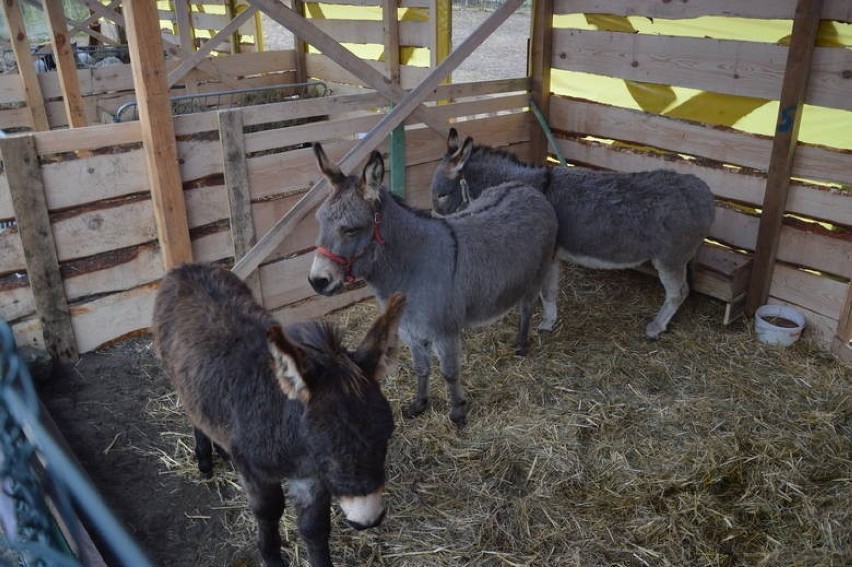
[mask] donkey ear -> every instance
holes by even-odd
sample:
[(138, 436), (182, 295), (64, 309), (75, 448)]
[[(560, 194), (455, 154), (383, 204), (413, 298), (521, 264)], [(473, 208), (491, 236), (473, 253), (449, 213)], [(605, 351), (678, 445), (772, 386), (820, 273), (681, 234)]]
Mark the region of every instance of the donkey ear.
[(451, 127), (449, 133), (447, 143), (447, 154), (451, 154), (456, 152), (459, 147), (459, 136), (457, 130), (453, 127)]
[(320, 170), (328, 180), (332, 186), (332, 190), (336, 190), (345, 180), (345, 176), (337, 165), (329, 159), (320, 143), (314, 143), (313, 146), (314, 153)]
[(402, 293), (396, 292), (389, 299), (384, 311), (375, 321), (355, 353), (355, 360), (366, 376), (378, 382), (395, 368), (397, 362), (398, 348), (398, 327), (406, 300)]
[(473, 147), (473, 139), (469, 135), (465, 140), (461, 147), (456, 150), (450, 157), (449, 162), (449, 167), (451, 174), (456, 175), (460, 174), (463, 168), (471, 155)]
[(308, 364), (303, 351), (286, 337), (280, 325), (273, 325), (267, 329), (268, 348), (272, 358), (272, 369), (280, 388), (290, 399), (297, 400), (307, 403), (310, 398), (310, 392), (305, 383), (303, 377), (308, 370)]
[(384, 162), (380, 152), (374, 150), (371, 154), (370, 158), (364, 168), (361, 181), (362, 193), (362, 197), (366, 200), (374, 204), (379, 200), (380, 190), (384, 175)]

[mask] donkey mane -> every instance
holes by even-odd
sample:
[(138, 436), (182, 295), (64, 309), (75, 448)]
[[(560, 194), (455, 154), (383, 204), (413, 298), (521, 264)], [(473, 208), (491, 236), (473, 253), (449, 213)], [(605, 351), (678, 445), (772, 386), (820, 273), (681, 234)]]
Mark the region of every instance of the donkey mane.
[(363, 373), (359, 366), (346, 355), (347, 351), (343, 343), (342, 334), (338, 327), (329, 321), (312, 320), (293, 325), (287, 328), (287, 334), (292, 336), (301, 347), (307, 351), (311, 362), (323, 367), (343, 366), (347, 371), (335, 376), (326, 373), (313, 377), (320, 382), (313, 386), (320, 386), (327, 389), (337, 389), (349, 394), (361, 396), (368, 379)]
[(535, 164), (522, 161), (514, 154), (507, 150), (500, 148), (491, 147), (486, 145), (474, 144), (471, 154), (470, 160), (478, 157), (482, 158), (487, 157), (499, 157), (508, 161), (513, 165), (534, 170), (539, 168), (539, 166)]

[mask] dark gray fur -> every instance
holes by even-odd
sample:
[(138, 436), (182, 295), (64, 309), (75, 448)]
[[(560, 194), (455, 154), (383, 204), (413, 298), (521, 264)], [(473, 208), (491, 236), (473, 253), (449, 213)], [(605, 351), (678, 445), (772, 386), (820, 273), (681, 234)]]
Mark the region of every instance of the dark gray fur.
[[(550, 168), (526, 164), (507, 152), (474, 144), (470, 136), (460, 146), (457, 132), (452, 129), (448, 142), (448, 150), (433, 176), (432, 188), (433, 208), (437, 214), (447, 214), (464, 208), (462, 180), (467, 184), (470, 196), (475, 199), (487, 188), (512, 180), (535, 187), (544, 193), (555, 210), (559, 222), (558, 253), (560, 258), (591, 268), (629, 268), (650, 261), (657, 270), (666, 293), (665, 302), (656, 316), (646, 327), (646, 336), (654, 340), (662, 333), (688, 294), (687, 267), (708, 234), (715, 215), (714, 197), (705, 182), (692, 175), (663, 170), (629, 173), (602, 171), (579, 167)], [(555, 279), (543, 297), (555, 299)], [(556, 317), (555, 302), (544, 310)], [(547, 316), (543, 322), (545, 326), (552, 319)]]
[(248, 287), (228, 270), (201, 264), (186, 264), (169, 272), (162, 280), (155, 302), (152, 331), (166, 373), (172, 382), (195, 429), (199, 470), (209, 478), (213, 467), (211, 441), (229, 455), (245, 489), (258, 526), (258, 547), (267, 566), (283, 566), (279, 522), (286, 502), (280, 481), (288, 478), (291, 497), (298, 511), (297, 524), (313, 567), (330, 566), (329, 536), (331, 527), (330, 510), (332, 499), (358, 499), (370, 494), (378, 504), (374, 523), (353, 525), (360, 530), (381, 521), (381, 499), (379, 495), (385, 481), (385, 456), (394, 425), (390, 406), (380, 390), (378, 382), (394, 354), (401, 297), (391, 298), (388, 311), (377, 320), (357, 352), (346, 351), (336, 330), (328, 324), (311, 321), (283, 328), (254, 300)]
[[(466, 423), (467, 403), (459, 378), (461, 347), (460, 333), (463, 328), (491, 322), (518, 304), (521, 314), (517, 340), (517, 352), (526, 353), (532, 306), (552, 266), (557, 227), (554, 211), (539, 191), (514, 181), (494, 188), (465, 211), (439, 219), (409, 208), (381, 186), (385, 167), (380, 154), (374, 152), (361, 177), (343, 175), (335, 164), (330, 163), (319, 145), (314, 146), (320, 167), (334, 189), (315, 215), (319, 223), (318, 251), (325, 247), (343, 259), (352, 259), (351, 275), (363, 277), (382, 304), (393, 291), (405, 292), (408, 305), (400, 323), (400, 337), (410, 348), (418, 381), (416, 396), (405, 412), (407, 416), (417, 415), (427, 408), (431, 355), (436, 353), (451, 396), (451, 418), (459, 427)], [(311, 269), (310, 282), (319, 293), (330, 294), (339, 290), (344, 280), (345, 267), (318, 252)], [(381, 213), (379, 231), (384, 243), (377, 242), (374, 233), (374, 214)]]

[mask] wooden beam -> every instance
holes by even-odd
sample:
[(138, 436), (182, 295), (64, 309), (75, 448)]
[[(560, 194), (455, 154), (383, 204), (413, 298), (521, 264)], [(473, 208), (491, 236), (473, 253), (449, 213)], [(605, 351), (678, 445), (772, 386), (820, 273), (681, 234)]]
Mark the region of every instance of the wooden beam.
[[(307, 72), (307, 59), (306, 61), (307, 43), (296, 35), (294, 38), (295, 62), (295, 72), (296, 70), (295, 82), (300, 83), (305, 83), (309, 78)], [(303, 0), (291, 0), (292, 4), (292, 10), (301, 17), (304, 18), (305, 12), (304, 4)]]
[[(546, 121), (549, 123), (550, 110), (551, 68), (553, 32), (553, 14), (554, 0), (534, 0), (530, 37), (530, 43), (528, 57), (528, 70), (531, 81), (531, 97)], [(548, 144), (545, 132), (536, 119), (532, 121), (531, 139), (532, 147), (531, 151), (536, 162), (542, 164), (547, 161), (548, 151)]]
[(842, 360), (848, 363), (852, 364), (852, 282), (847, 287), (847, 292), (844, 306), (839, 316), (839, 320), (832, 347), (833, 352)]
[[(406, 96), (361, 140), (340, 160), (340, 166), (343, 171), (350, 171), (368, 156), (392, 130), (412, 114), (440, 83), (446, 77), (507, 18), (522, 4), (524, 0), (507, 0), (494, 12), (442, 62), (427, 75), (420, 84)], [(324, 197), (325, 179), (321, 178), (258, 242), (231, 270), (243, 279), (248, 275), (294, 230), (300, 220), (318, 205)], [(260, 0), (251, 0), (252, 3), (260, 3)]]
[(784, 78), (782, 84), (776, 129), (767, 177), (767, 182), (754, 257), (754, 265), (746, 302), (746, 314), (751, 316), (757, 308), (767, 300), (772, 278), (772, 273), (778, 249), (779, 236), (786, 204), (802, 112), (821, 13), (822, 0), (798, 0), (796, 9)]
[(68, 33), (64, 11), (62, 3), (52, 0), (43, 0), (43, 8), (47, 18), (51, 36), (53, 51), (63, 95), (63, 99), (69, 127), (73, 128), (87, 126), (87, 121), (77, 73), (76, 61), (71, 44), (71, 37)]
[(232, 33), (245, 23), (249, 18), (253, 17), (257, 10), (253, 7), (249, 7), (243, 11), (232, 20), (196, 51), (182, 60), (179, 66), (169, 73), (168, 78), (168, 86), (170, 87), (183, 77), (190, 71), (201, 63), (214, 48), (225, 41), (229, 40)]
[(159, 16), (156, 4), (147, 0), (128, 0), (123, 4), (134, 85), (136, 93), (153, 206), (164, 268), (168, 270), (182, 263), (192, 261), (192, 254), (173, 123), (160, 34)]
[[(229, 199), (231, 232), (235, 261), (239, 260), (249, 251), (256, 241), (253, 218), (251, 213), (250, 182), (246, 158), (244, 127), (242, 109), (218, 110), (219, 134), (224, 160), (224, 177)], [(263, 298), (260, 282), (259, 272), (255, 271), (245, 280), (260, 304)]]
[[(180, 46), (184, 53), (192, 53), (196, 50), (195, 37), (195, 30), (192, 24), (191, 13), (190, 0), (176, 0), (173, 2), (176, 18)], [(194, 81), (185, 81), (186, 92), (191, 94), (197, 92), (197, 83)]]
[[(124, 16), (116, 10), (112, 10), (101, 4), (96, 0), (78, 0), (88, 7), (92, 11), (126, 29), (126, 25)], [(235, 89), (239, 89), (243, 87), (237, 79), (223, 74), (210, 62), (205, 60), (198, 64), (197, 69), (227, 85)], [(160, 37), (160, 41), (166, 44), (165, 50), (171, 55), (178, 58), (182, 58), (190, 56), (192, 52), (184, 52), (179, 46), (179, 40), (167, 33), (163, 33), (158, 29), (158, 34)]]
[[(263, 11), (270, 17), (316, 48), (393, 102), (400, 102), (406, 95), (404, 90), (390, 82), (388, 78), (352, 53), (333, 38), (293, 11), (275, 0), (249, 0), (250, 3)], [(444, 124), (432, 119), (428, 109), (423, 107), (414, 112), (416, 117), (444, 137), (448, 136), (449, 128)], [(512, 4), (518, 4), (517, 0), (508, 0)], [(504, 21), (508, 14), (499, 21)], [(479, 42), (484, 41), (484, 36)]]
[[(393, 85), (399, 86), (400, 78), (400, 33), (398, 17), (398, 0), (383, 0), (383, 20), (384, 50), (385, 64), (388, 77)], [(405, 175), (406, 153), (405, 128), (404, 123), (396, 127), (392, 132), (390, 138), (390, 175), (389, 187), (391, 192), (399, 196), (405, 196)]]
[(44, 100), (31, 51), (22, 14), (21, 3), (16, 0), (3, 0), (2, 5), (3, 13), (7, 21), (11, 43), (18, 67), (18, 71), (24, 94), (24, 99), (30, 116), (33, 129), (37, 131), (46, 131), (50, 129), (45, 107)]
[(26, 135), (0, 139), (0, 151), (5, 169), (13, 208), (24, 252), (27, 273), (37, 313), (42, 323), (45, 344), (52, 357), (62, 362), (74, 362), (79, 356), (66, 297), (48, 211), (34, 135)]

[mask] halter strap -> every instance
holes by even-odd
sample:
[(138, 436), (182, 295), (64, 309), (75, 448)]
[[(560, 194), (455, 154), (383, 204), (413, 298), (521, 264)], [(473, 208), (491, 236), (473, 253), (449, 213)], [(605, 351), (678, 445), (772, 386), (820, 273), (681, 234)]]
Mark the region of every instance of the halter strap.
[[(358, 254), (349, 258), (344, 257), (337, 254), (325, 247), (321, 246), (316, 246), (316, 252), (323, 256), (340, 265), (344, 268), (344, 283), (351, 283), (356, 279), (352, 272), (352, 267), (355, 262), (366, 254), (367, 246)], [(372, 239), (375, 243), (384, 244), (385, 241), (380, 232), (380, 228), (383, 218), (381, 212), (377, 211), (374, 214), (373, 232)]]
[(464, 176), (461, 176), (459, 183), (461, 191), (461, 201), (462, 205), (467, 206), (471, 201), (471, 197), (470, 192), (469, 185)]

